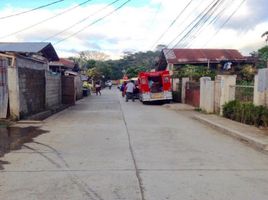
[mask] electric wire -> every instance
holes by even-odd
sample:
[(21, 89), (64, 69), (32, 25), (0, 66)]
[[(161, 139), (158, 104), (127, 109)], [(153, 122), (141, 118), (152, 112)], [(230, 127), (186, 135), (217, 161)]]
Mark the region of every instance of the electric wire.
[(225, 21), (220, 27), (216, 33), (211, 37), (210, 38), (203, 46), (207, 46), (208, 43), (219, 33), (222, 29), (230, 20), (236, 13), (239, 9), (245, 2), (247, 0), (242, 0), (240, 4), (238, 6)]
[(87, 0), (77, 5), (63, 11), (57, 14), (40, 21), (29, 26), (23, 28), (14, 32), (1, 36), (0, 35), (0, 39), (3, 39), (11, 36), (16, 35), (27, 30), (39, 25), (50, 20), (62, 15), (71, 11), (93, 0)]
[(40, 6), (29, 10), (13, 14), (1, 17), (0, 16), (0, 20), (9, 18), (18, 16), (24, 14), (34, 11), (50, 6), (61, 2), (65, 0), (59, 0), (57, 1), (51, 2), (51, 3)]
[(64, 38), (59, 40), (52, 45), (56, 45), (76, 35), (88, 28), (93, 25), (101, 21), (107, 17), (111, 15), (123, 7), (132, 0), (128, 0), (126, 1), (118, 7), (112, 11), (96, 20), (89, 24), (90, 25), (85, 26), (72, 34)]
[[(189, 25), (181, 31), (180, 32), (180, 33), (176, 35), (176, 37), (171, 40), (167, 45), (168, 46), (169, 46), (173, 43), (185, 32), (189, 29), (190, 29), (197, 20), (202, 17), (202, 13), (206, 12), (209, 8), (215, 1), (216, 0), (212, 0), (212, 2), (208, 5), (199, 13), (197, 17), (196, 17), (191, 21)], [(188, 19), (191, 16), (187, 16)], [(201, 2), (202, 4), (202, 1)]]
[(99, 9), (90, 15), (86, 17), (71, 25), (61, 31), (58, 32), (43, 40), (42, 42), (48, 41), (49, 40), (71, 29), (79, 24), (80, 24), (88, 19), (93, 16), (97, 14), (103, 10), (105, 10), (105, 9), (119, 1), (121, 0), (116, 0), (103, 7)]
[(176, 17), (173, 21), (172, 19), (172, 21), (167, 28), (154, 43), (151, 48), (152, 50), (156, 44), (160, 41), (169, 30), (176, 22), (179, 18), (186, 10), (194, 0), (190, 0), (187, 4), (182, 10)]
[(184, 44), (180, 45), (183, 47), (181, 48), (184, 48), (190, 45), (189, 42), (190, 39), (191, 43), (193, 43), (193, 40), (196, 39), (197, 35), (201, 33), (206, 26), (211, 23), (219, 13), (215, 15), (215, 17), (213, 17), (216, 12), (223, 6), (224, 8), (228, 5), (225, 5), (223, 4), (227, 2), (227, 0), (220, 0), (220, 2), (215, 6), (211, 12), (207, 14), (202, 22), (197, 26), (196, 27), (184, 40)]
[(214, 1), (212, 6), (210, 7), (209, 8), (203, 15), (190, 29), (190, 31), (189, 29), (185, 35), (184, 33), (184, 35), (172, 48), (176, 47), (179, 44), (191, 33), (194, 29), (200, 25), (202, 21), (206, 16), (207, 15), (212, 11), (213, 11), (213, 10), (221, 0), (217, 0), (215, 1)]
[[(228, 7), (231, 2), (232, 4), (232, 0), (228, 0), (225, 5), (214, 17), (214, 18), (211, 19), (208, 24), (205, 25), (205, 27), (201, 27), (197, 32), (196, 35), (198, 35), (199, 35), (203, 32), (206, 27), (212, 24), (215, 24), (221, 17), (224, 13)], [(185, 46), (187, 47), (191, 47), (193, 45), (193, 41), (197, 39), (197, 37), (195, 36), (196, 37), (192, 40), (192, 44), (189, 44)]]

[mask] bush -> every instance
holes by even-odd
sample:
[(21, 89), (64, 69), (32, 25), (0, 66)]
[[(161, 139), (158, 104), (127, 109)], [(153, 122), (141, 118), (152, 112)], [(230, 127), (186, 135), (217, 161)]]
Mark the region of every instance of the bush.
[(268, 110), (266, 107), (262, 106), (256, 106), (252, 103), (242, 103), (236, 100), (226, 103), (223, 107), (223, 116), (230, 119), (243, 123), (251, 125), (254, 125), (258, 127), (263, 126), (267, 127), (268, 125)]

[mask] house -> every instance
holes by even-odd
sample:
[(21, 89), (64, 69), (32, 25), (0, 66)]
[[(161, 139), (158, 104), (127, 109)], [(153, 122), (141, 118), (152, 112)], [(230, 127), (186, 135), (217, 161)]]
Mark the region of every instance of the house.
[[(49, 65), (49, 61), (58, 61), (59, 59), (55, 50), (51, 43), (43, 42), (28, 42), (10, 43), (4, 42), (6, 43), (0, 43), (0, 60), (2, 60), (0, 68), (5, 69), (5, 83), (3, 83), (8, 91), (4, 93), (5, 97), (4, 99), (8, 99), (8, 101), (4, 100), (0, 100), (3, 107), (1, 117), (10, 117), (14, 119), (20, 119), (44, 111), (50, 106), (61, 103), (61, 97), (60, 90), (61, 92), (60, 77), (55, 77), (48, 73)], [(49, 80), (56, 80), (56, 85)]]
[(81, 99), (83, 97), (82, 92), (82, 88), (84, 75), (81, 75), (79, 67), (77, 63), (76, 63), (72, 60), (65, 58), (60, 58), (59, 61), (54, 61), (49, 63), (49, 67), (50, 71), (62, 74), (62, 102), (65, 104), (74, 105), (76, 101), (77, 100)]
[(65, 58), (59, 58), (59, 60), (57, 61), (53, 61), (49, 63), (49, 67), (50, 71), (55, 72), (62, 73), (67, 70), (71, 71), (74, 67), (75, 66), (75, 62), (72, 60)]
[(162, 49), (159, 60), (155, 70), (168, 70), (172, 73), (174, 69), (181, 67), (185, 65), (189, 65), (206, 66), (211, 69), (216, 69), (220, 67), (223, 67), (225, 63), (231, 63), (235, 66), (245, 62), (246, 60), (240, 53), (239, 51), (232, 49)]

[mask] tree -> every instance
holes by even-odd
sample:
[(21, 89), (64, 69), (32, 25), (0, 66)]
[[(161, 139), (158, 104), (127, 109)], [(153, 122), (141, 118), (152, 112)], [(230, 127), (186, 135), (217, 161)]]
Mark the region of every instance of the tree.
[(91, 60), (100, 61), (104, 61), (108, 59), (109, 59), (109, 55), (106, 54), (102, 52), (96, 51), (81, 51), (79, 54), (80, 58), (84, 60)]
[(267, 67), (268, 53), (268, 47), (267, 45), (258, 50), (258, 54), (259, 60), (257, 67), (259, 68), (263, 68)]
[(97, 81), (101, 79), (102, 77), (101, 73), (100, 73), (96, 67), (90, 69), (88, 69), (86, 73), (92, 80)]
[(265, 41), (267, 42), (268, 40), (268, 31), (267, 31), (263, 33), (261, 37), (266, 37)]

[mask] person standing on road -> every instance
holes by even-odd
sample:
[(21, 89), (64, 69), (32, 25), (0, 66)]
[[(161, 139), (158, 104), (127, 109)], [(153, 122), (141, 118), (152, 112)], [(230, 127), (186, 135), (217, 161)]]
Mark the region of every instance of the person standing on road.
[(130, 99), (131, 98), (133, 102), (135, 101), (133, 93), (135, 88), (135, 85), (133, 80), (131, 80), (128, 84), (127, 82), (126, 89), (126, 101), (127, 103), (129, 98)]
[(99, 82), (97, 82), (95, 86), (96, 91), (96, 95), (98, 95), (98, 93), (101, 97), (101, 86)]

